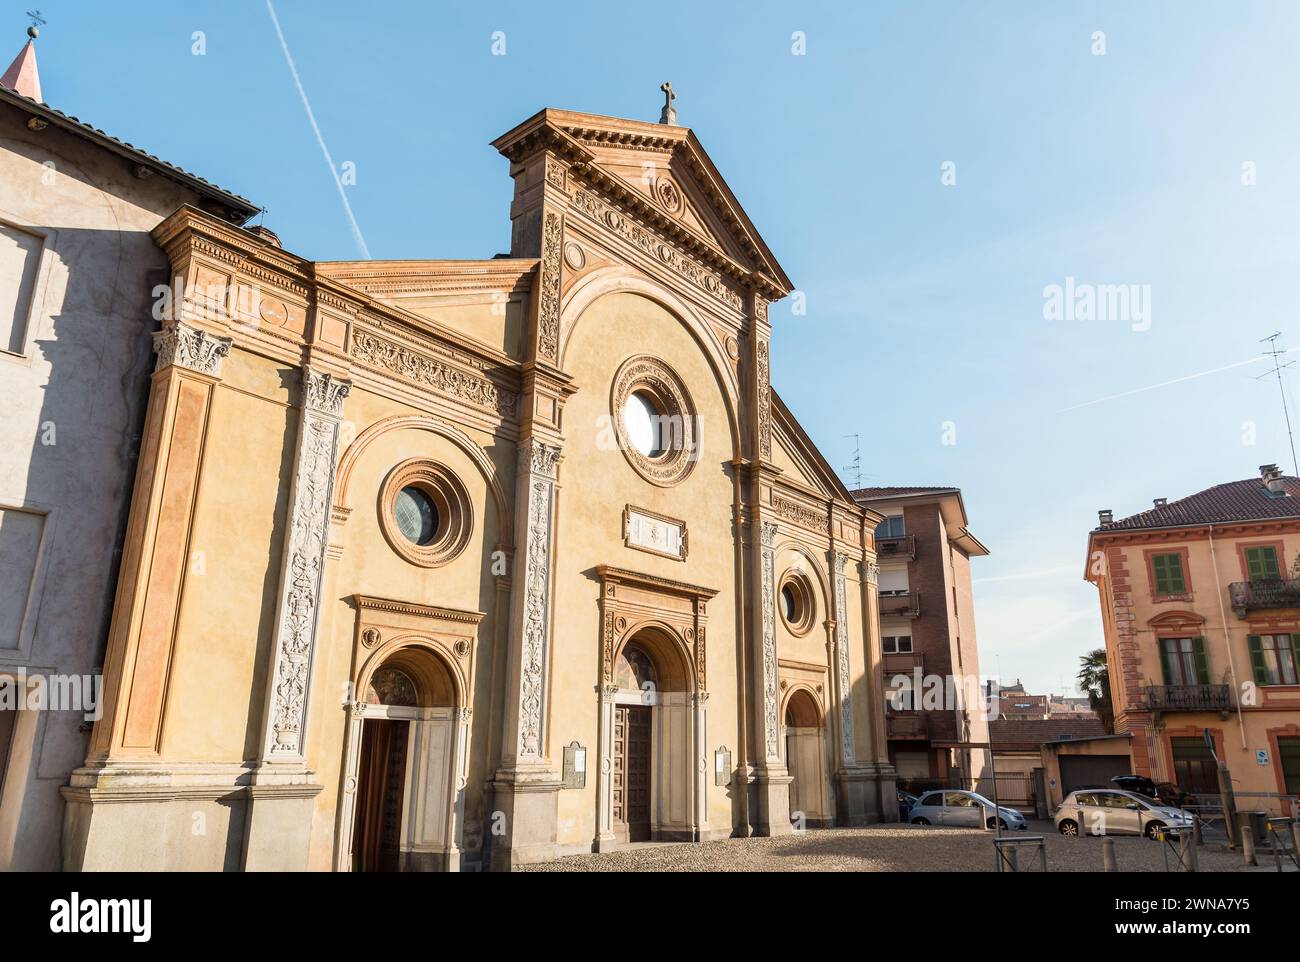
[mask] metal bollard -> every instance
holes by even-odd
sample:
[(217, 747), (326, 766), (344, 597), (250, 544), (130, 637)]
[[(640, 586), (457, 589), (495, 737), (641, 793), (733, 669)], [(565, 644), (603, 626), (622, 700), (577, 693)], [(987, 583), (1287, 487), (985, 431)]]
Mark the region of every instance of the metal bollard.
[(1202, 825), (1201, 819), (1197, 816), (1193, 816), (1193, 837), (1196, 845), (1200, 845), (1203, 844)]
[(1115, 846), (1114, 839), (1109, 836), (1105, 836), (1102, 841), (1103, 851), (1103, 872), (1118, 872), (1115, 852)]
[(1180, 856), (1186, 872), (1199, 872), (1197, 845), (1194, 833), (1183, 832), (1180, 836)]
[(1239, 831), (1244, 864), (1252, 866), (1258, 865), (1256, 855), (1254, 834), (1250, 824), (1248, 813), (1240, 813), (1238, 817)]

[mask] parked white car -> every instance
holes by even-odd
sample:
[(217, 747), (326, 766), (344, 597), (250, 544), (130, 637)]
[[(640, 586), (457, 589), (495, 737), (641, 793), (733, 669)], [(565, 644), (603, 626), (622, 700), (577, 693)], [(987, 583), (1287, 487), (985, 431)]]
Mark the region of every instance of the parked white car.
[(1071, 792), (1057, 811), (1054, 819), (1059, 832), (1068, 836), (1076, 836), (1082, 833), (1097, 835), (1144, 835), (1151, 839), (1163, 828), (1192, 828), (1195, 818), (1185, 810), (1163, 805), (1155, 799), (1132, 792), (1117, 790), (1088, 789)]
[(995, 827), (994, 812), (998, 812), (1003, 829), (1024, 830), (1027, 826), (1024, 816), (1013, 809), (995, 806), (992, 801), (974, 792), (955, 790), (937, 790), (923, 794), (910, 811), (908, 821), (913, 824), (924, 825), (928, 824), (963, 827)]

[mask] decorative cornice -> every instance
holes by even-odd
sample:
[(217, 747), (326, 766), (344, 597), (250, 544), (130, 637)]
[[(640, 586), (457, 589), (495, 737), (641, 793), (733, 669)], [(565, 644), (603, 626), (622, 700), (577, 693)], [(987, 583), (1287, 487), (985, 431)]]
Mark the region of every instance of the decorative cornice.
[(352, 600), (360, 610), (371, 611), (381, 611), (386, 613), (407, 615), (424, 618), (455, 622), (472, 625), (478, 625), (486, 615), (482, 612), (447, 608), (359, 594), (353, 594)]
[(655, 590), (692, 598), (711, 599), (718, 594), (719, 590), (679, 581), (659, 576), (606, 565), (598, 565), (594, 570), (601, 582), (627, 585)]

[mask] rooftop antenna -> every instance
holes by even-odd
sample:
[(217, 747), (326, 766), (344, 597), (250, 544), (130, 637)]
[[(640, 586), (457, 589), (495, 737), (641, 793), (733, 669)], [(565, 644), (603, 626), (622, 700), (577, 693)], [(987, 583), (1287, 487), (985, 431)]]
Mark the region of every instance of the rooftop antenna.
[(1255, 380), (1266, 378), (1270, 372), (1275, 375), (1281, 396), (1284, 415), (1293, 461), (1293, 468), (1295, 476), (1300, 476), (1300, 463), (1297, 459), (1293, 433), (1281, 370), (1291, 366), (1296, 362), (1290, 361), (1284, 364), (1279, 364), (1279, 358), (1289, 352), (1279, 349), (1276, 343), (1282, 332), (1278, 331), (1259, 342), (1269, 342), (1270, 348), (1264, 351), (1264, 355), (1272, 358), (1274, 363), (1274, 370), (1260, 375)]
[(854, 455), (851, 463), (842, 469), (851, 475), (855, 480), (854, 486), (855, 490), (863, 488), (862, 480), (860, 444), (860, 434), (856, 434), (845, 435), (846, 439), (850, 437), (855, 440)]

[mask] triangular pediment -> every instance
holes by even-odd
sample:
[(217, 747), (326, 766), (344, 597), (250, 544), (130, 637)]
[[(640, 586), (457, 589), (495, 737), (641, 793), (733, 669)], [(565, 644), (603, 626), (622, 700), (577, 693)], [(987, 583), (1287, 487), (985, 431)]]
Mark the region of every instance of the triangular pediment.
[(769, 297), (785, 296), (793, 286), (690, 128), (547, 108), (493, 143), (510, 158), (545, 141), (565, 154), (579, 178), (638, 204), (646, 214), (669, 225), (687, 247), (719, 255), (770, 282)]

